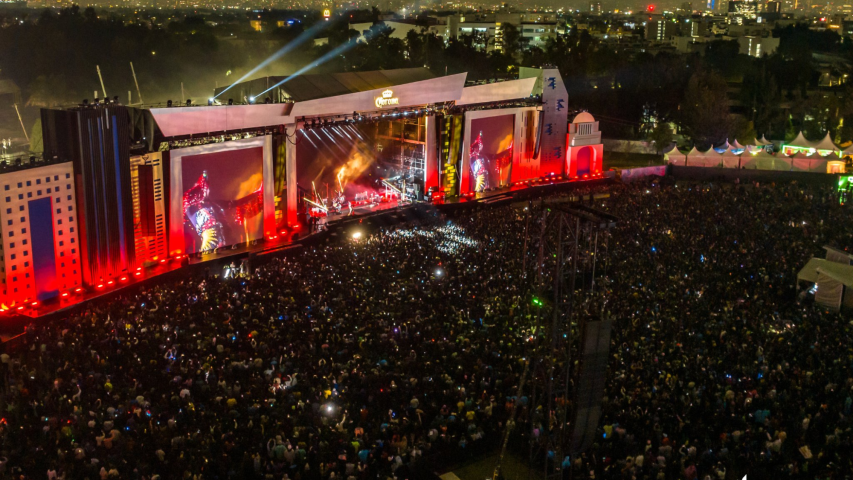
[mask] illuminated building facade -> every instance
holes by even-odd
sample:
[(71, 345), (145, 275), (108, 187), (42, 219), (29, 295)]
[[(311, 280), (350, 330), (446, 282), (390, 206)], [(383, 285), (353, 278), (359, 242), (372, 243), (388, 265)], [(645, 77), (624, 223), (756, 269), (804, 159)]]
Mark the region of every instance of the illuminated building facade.
[(81, 275), (79, 234), (77, 223), (76, 199), (72, 163), (66, 162), (39, 166), (24, 166), (17, 170), (0, 174), (0, 201), (0, 231), (2, 235), (0, 262), (0, 277), (2, 281), (2, 305), (8, 308), (55, 298), (80, 286), (82, 279)]

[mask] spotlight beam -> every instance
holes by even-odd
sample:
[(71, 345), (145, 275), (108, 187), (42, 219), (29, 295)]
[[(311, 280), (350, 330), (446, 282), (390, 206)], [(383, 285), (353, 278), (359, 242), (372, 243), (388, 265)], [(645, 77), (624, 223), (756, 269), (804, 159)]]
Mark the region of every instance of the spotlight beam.
[[(256, 95), (256, 98), (275, 88), (288, 82), (297, 76), (302, 74), (327, 62), (335, 57), (344, 53), (355, 47), (359, 43), (358, 40), (350, 40), (340, 45), (327, 53), (276, 84), (261, 92)], [(365, 40), (369, 40), (378, 32), (372, 28), (365, 36)]]
[[(215, 99), (226, 92), (239, 83), (245, 80), (284, 55), (288, 53), (308, 40), (328, 26), (332, 22), (319, 22), (307, 30), (306, 30), (296, 38), (273, 54), (237, 80), (221, 92), (213, 97)], [(261, 94), (255, 95), (258, 98)]]

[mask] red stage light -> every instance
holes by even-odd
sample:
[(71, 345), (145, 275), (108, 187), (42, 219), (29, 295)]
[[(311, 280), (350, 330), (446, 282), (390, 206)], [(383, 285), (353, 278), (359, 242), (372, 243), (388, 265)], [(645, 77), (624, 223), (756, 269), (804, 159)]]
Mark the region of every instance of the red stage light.
[(17, 310), (23, 310), (24, 308), (23, 306), (19, 306), (18, 308), (17, 306)]
[(102, 284), (98, 284), (96, 288), (100, 289), (104, 287), (104, 285)]
[(120, 280), (122, 281), (126, 281), (127, 279), (127, 277), (121, 277)]
[(107, 284), (109, 285), (113, 285), (114, 283), (114, 281), (110, 280), (112, 281), (108, 281)]
[(36, 301), (34, 302), (32, 302), (31, 305), (33, 306), (37, 306), (38, 304), (38, 302)]
[(74, 290), (76, 291), (74, 292), (80, 293), (78, 292), (82, 292), (82, 288), (78, 288)]
[(64, 297), (66, 297), (70, 294), (67, 292), (63, 292), (61, 296)]
[(654, 12), (655, 10), (655, 5), (648, 5), (647, 7), (647, 11), (650, 12)]
[(142, 267), (139, 267), (135, 270), (140, 271), (142, 270)]
[(166, 259), (164, 259), (159, 262), (161, 263), (165, 263), (166, 261)]
[(136, 276), (140, 276), (141, 274), (141, 272), (136, 272), (135, 274)]

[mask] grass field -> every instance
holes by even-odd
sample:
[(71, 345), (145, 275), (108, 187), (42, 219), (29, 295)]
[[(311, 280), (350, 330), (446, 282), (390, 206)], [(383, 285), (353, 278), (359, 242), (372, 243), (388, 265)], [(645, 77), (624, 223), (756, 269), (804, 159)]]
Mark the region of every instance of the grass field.
[(628, 168), (644, 167), (664, 164), (663, 157), (658, 155), (634, 153), (612, 152), (604, 152), (603, 167), (605, 171), (611, 168), (623, 169)]

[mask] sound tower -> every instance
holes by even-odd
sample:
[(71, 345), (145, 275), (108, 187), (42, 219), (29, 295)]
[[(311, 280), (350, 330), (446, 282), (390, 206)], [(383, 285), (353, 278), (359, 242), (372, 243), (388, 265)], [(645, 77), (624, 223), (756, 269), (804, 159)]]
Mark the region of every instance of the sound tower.
[(571, 445), (572, 455), (582, 452), (588, 448), (594, 441), (597, 427), (601, 414), (601, 402), (603, 397), (607, 371), (612, 323), (611, 319), (588, 321), (584, 323), (581, 341), (581, 361), (578, 382), (574, 402), (575, 406)]

